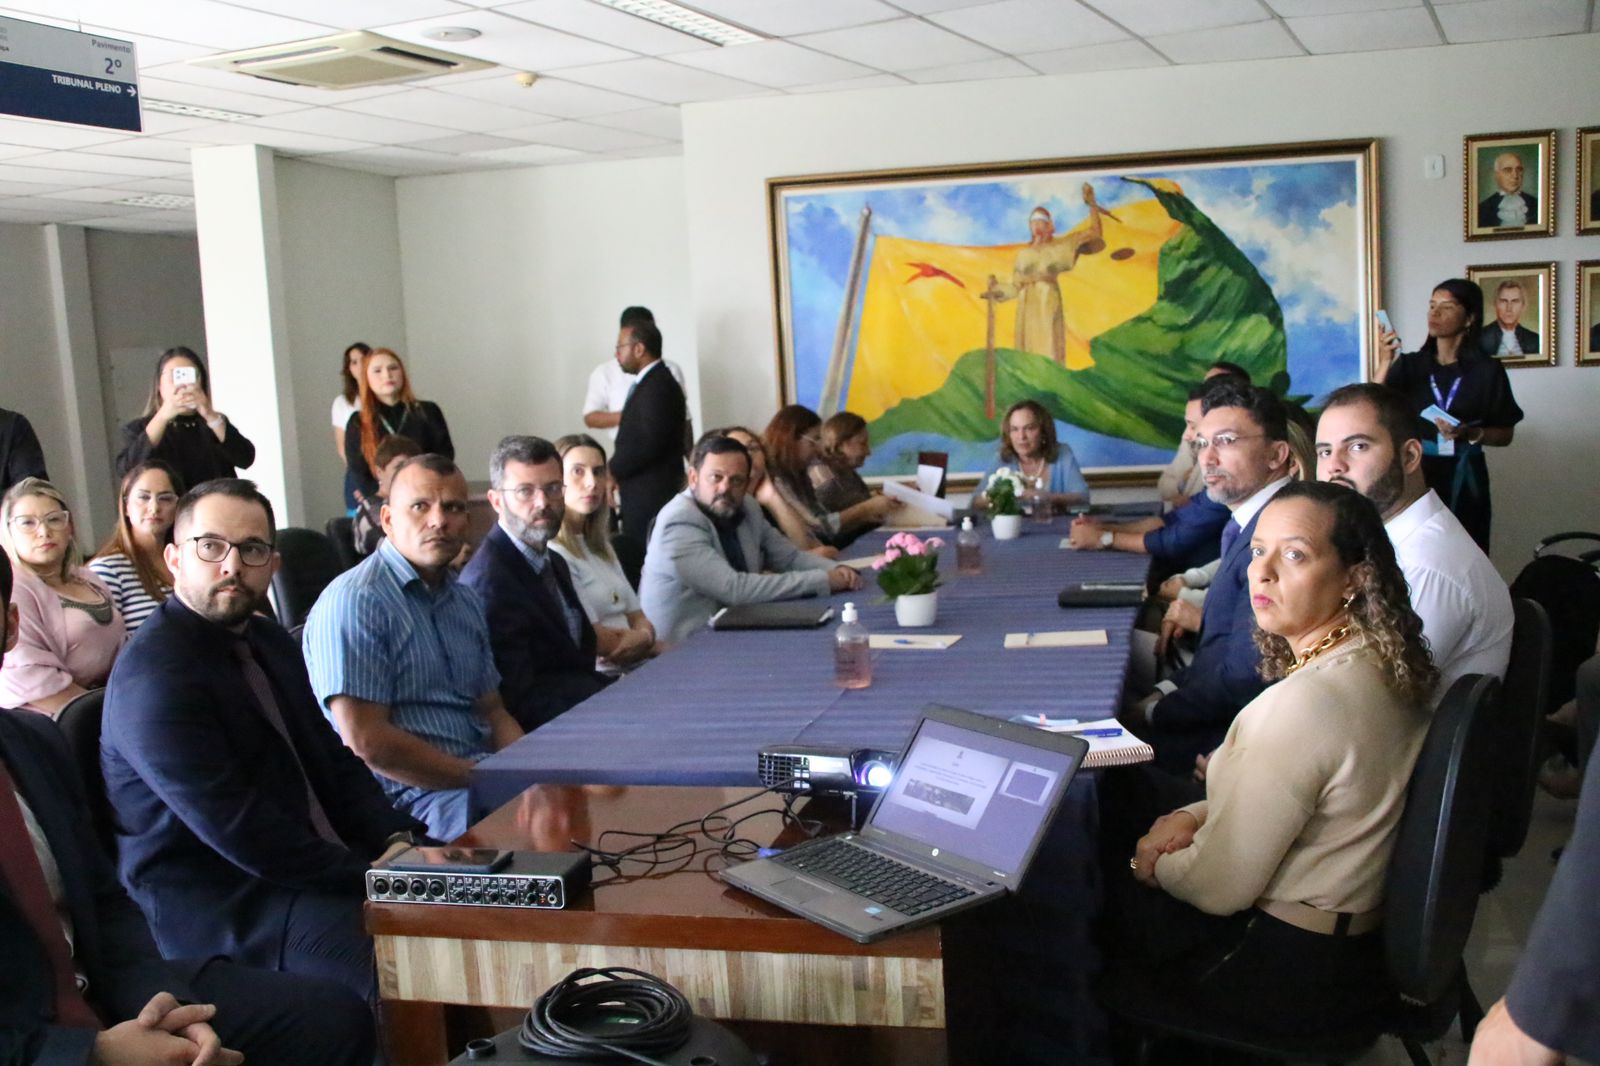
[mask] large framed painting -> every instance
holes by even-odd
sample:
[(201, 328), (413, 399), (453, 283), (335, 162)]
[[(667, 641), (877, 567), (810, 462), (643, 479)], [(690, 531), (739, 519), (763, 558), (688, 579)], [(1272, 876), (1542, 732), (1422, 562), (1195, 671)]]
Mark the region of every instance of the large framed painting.
[(1000, 420), (1013, 402), (1035, 398), (1053, 414), (1058, 434), (1098, 484), (1142, 479), (1169, 460), (1182, 432), (1187, 391), (1219, 359), (1247, 368), (1254, 381), (1311, 406), (1339, 385), (1366, 379), (1376, 340), (1373, 314), (1378, 306), (1376, 141), (1364, 140), (770, 179), (768, 185), (778, 339), (780, 403), (803, 403), (825, 417), (846, 409), (867, 419), (873, 451), (862, 474), (893, 476), (913, 471), (920, 452), (947, 452), (952, 474), (977, 474), (995, 458)]
[(1554, 235), (1555, 227), (1556, 136), (1553, 130), (1471, 135), (1464, 138), (1463, 161), (1463, 222), (1466, 241)]

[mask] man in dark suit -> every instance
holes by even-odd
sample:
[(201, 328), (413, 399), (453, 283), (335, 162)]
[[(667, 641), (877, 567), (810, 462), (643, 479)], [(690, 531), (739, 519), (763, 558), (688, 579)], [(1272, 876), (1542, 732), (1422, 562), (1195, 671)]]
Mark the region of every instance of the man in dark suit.
[(642, 548), (648, 537), (650, 524), (659, 510), (684, 486), (683, 427), (687, 417), (684, 393), (671, 374), (661, 370), (662, 335), (653, 323), (642, 322), (621, 328), (615, 355), (624, 371), (638, 376), (622, 409), (615, 449), (609, 466), (619, 488), (623, 534)]
[(164, 953), (183, 955), (226, 955), (253, 966), (331, 978), (371, 1000), (376, 997), (372, 944), (363, 927), (364, 873), (374, 861), (419, 839), (425, 827), (391, 806), (365, 766), (342, 743), (321, 713), (296, 642), (276, 623), (252, 612), (277, 566), (271, 505), (248, 480), (220, 479), (200, 484), (180, 500), (166, 560), (175, 578), (175, 594), (145, 623), (119, 657), (107, 687), (101, 762), (117, 823), (121, 877), (144, 910)]
[[(241, 1051), (254, 1066), (316, 1062), (364, 1066), (372, 1061), (373, 1035), (370, 1012), (357, 996), (329, 981), (247, 969), (216, 958), (162, 961), (142, 914), (121, 888), (89, 822), (89, 805), (64, 738), (49, 718), (28, 711), (0, 710), (0, 956), (0, 1063), (45, 1066), (130, 1066), (155, 1062), (194, 1063), (203, 1057), (217, 1066), (237, 1066)], [(0, 552), (0, 659), (15, 642), (17, 615), (9, 603), (12, 575), (8, 559)]]
[(597, 640), (573, 585), (566, 560), (547, 547), (559, 531), (565, 514), (562, 458), (550, 442), (530, 435), (502, 438), (491, 458), (489, 500), (499, 519), (462, 572), (461, 581), (475, 590), (484, 602), (495, 663), (501, 675), (500, 693), (507, 710), (525, 730), (532, 731), (603, 688), (608, 680), (595, 670)]
[(28, 418), (18, 412), (0, 408), (0, 495), (11, 486), (30, 476), (48, 480), (42, 448)]
[(1478, 204), (1478, 227), (1488, 229), (1537, 225), (1539, 221), (1537, 198), (1521, 191), (1524, 178), (1524, 165), (1517, 153), (1505, 152), (1497, 157), (1494, 164), (1494, 175), (1497, 189)]
[(1480, 344), (1483, 354), (1493, 357), (1510, 357), (1539, 354), (1540, 335), (1521, 325), (1520, 321), (1526, 306), (1526, 294), (1521, 281), (1509, 278), (1500, 282), (1495, 293), (1496, 320), (1484, 328), (1480, 335)]
[(1236, 714), (1265, 687), (1257, 671), (1260, 657), (1253, 640), (1253, 615), (1247, 583), (1251, 536), (1261, 509), (1290, 479), (1291, 450), (1287, 442), (1287, 417), (1282, 401), (1268, 389), (1230, 381), (1207, 392), (1194, 442), (1209, 496), (1233, 512), (1221, 536), (1221, 561), (1206, 598), (1194, 658), (1188, 666), (1131, 709), (1135, 731), (1155, 748), (1157, 766), (1171, 773), (1187, 775), (1194, 769), (1197, 756), (1208, 755), (1221, 741)]

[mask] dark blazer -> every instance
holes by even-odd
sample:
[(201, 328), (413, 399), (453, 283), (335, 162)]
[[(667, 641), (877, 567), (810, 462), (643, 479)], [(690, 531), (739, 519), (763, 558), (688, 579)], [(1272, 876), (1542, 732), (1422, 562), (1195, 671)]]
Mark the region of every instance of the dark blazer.
[(1161, 699), (1153, 708), (1145, 739), (1156, 749), (1157, 763), (1171, 772), (1186, 774), (1193, 769), (1195, 756), (1216, 749), (1237, 713), (1266, 687), (1257, 671), (1260, 659), (1253, 640), (1254, 618), (1248, 591), (1249, 542), (1259, 516), (1257, 511), (1225, 556), (1207, 592), (1198, 644), (1191, 664), (1175, 679), (1179, 688)]
[(501, 675), (500, 693), (509, 712), (525, 730), (532, 731), (602, 689), (609, 680), (595, 670), (596, 638), (572, 582), (567, 562), (556, 552), (546, 552), (546, 565), (553, 567), (557, 585), (579, 622), (580, 640), (575, 643), (570, 637), (561, 607), (551, 599), (547, 588), (502, 527), (496, 523), (460, 574), (461, 582), (477, 591), (485, 605), (495, 664)]
[[(425, 833), (425, 826), (391, 807), (368, 768), (345, 746), (320, 710), (297, 644), (277, 623), (257, 615), (247, 622), (246, 635), (274, 690), (295, 751), (260, 712), (231, 649), (232, 633), (196, 615), (175, 596), (148, 618), (120, 655), (107, 685), (102, 741), (102, 767), (117, 826), (120, 875), (148, 918), (163, 953), (170, 955), (228, 955), (241, 962), (273, 970), (279, 966), (288, 911), (300, 892), (347, 894), (355, 907), (363, 896), (364, 871), (394, 832)], [(309, 819), (305, 782), (308, 778), (345, 847), (318, 838)]]
[[(455, 451), (449, 429), (441, 408), (433, 401), (419, 401), (412, 405), (378, 406), (395, 427), (395, 432), (405, 436), (417, 443), (424, 453), (435, 453), (454, 459)], [(346, 421), (344, 446), (347, 469), (356, 487), (366, 497), (378, 495), (378, 482), (363, 454), (361, 443), (361, 416), (359, 410)], [(380, 442), (390, 434), (380, 421), (378, 436)]]
[[(1499, 322), (1495, 320), (1481, 332), (1479, 344), (1483, 354), (1493, 357), (1497, 356), (1502, 332)], [(1538, 354), (1540, 350), (1540, 335), (1518, 323), (1514, 331), (1519, 346), (1524, 354)]]
[(1479, 228), (1496, 228), (1500, 227), (1499, 208), (1502, 196), (1507, 195), (1520, 197), (1526, 204), (1528, 224), (1532, 225), (1539, 221), (1537, 198), (1527, 193), (1503, 194), (1497, 190), (1479, 202), (1478, 211), (1478, 219), (1477, 224)]
[(1221, 532), (1231, 517), (1229, 509), (1202, 492), (1188, 503), (1165, 516), (1163, 527), (1145, 534), (1144, 545), (1146, 550), (1158, 564), (1173, 572), (1205, 565), (1219, 557)]
[(183, 415), (170, 420), (159, 445), (152, 445), (145, 431), (151, 418), (143, 417), (122, 426), (122, 448), (116, 460), (116, 474), (120, 478), (130, 469), (146, 459), (160, 459), (172, 466), (184, 481), (184, 489), (192, 488), (208, 479), (236, 476), (236, 468), (248, 468), (254, 463), (255, 449), (253, 443), (243, 436), (230, 418), (227, 422), (224, 439), (219, 441), (203, 420), (195, 415)]
[[(163, 962), (141, 911), (121, 888), (88, 820), (88, 802), (63, 736), (51, 720), (31, 711), (0, 710), (0, 755), (38, 821), (60, 871), (64, 895), (73, 925), (75, 960), (87, 977), (90, 1002), (109, 1024), (131, 1018), (159, 991), (169, 991), (181, 999), (195, 998), (189, 983), (204, 961)], [(0, 878), (0, 990), (0, 1063), (73, 1064), (88, 1064), (96, 1030), (53, 1024), (53, 988), (48, 954)], [(7, 840), (0, 846), (15, 847), (20, 842)]]
[(643, 544), (647, 539), (650, 523), (662, 507), (684, 486), (683, 427), (687, 416), (684, 392), (665, 365), (646, 373), (633, 389), (622, 410), (610, 470), (618, 482), (624, 535)]
[(49, 479), (42, 448), (29, 420), (19, 412), (0, 409), (0, 495), (12, 485), (30, 476)]

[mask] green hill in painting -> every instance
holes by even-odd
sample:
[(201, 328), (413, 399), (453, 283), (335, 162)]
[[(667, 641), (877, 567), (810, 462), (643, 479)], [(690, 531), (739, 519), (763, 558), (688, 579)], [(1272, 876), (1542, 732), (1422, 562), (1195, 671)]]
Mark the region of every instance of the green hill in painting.
[[(1090, 348), (1094, 366), (1071, 372), (1043, 356), (1007, 349), (996, 351), (996, 412), (1021, 399), (1037, 399), (1059, 420), (1112, 436), (1161, 447), (1173, 446), (1180, 434), (1187, 391), (1211, 363), (1223, 358), (1247, 368), (1256, 382), (1268, 384), (1281, 394), (1288, 392), (1287, 347), (1281, 310), (1269, 286), (1243, 252), (1193, 203), (1166, 183), (1127, 178), (1150, 189), (1170, 216), (1185, 226), (1160, 249), (1157, 299), (1149, 310), (1093, 338)], [(984, 418), (986, 352), (975, 350), (962, 355), (941, 388), (928, 395), (901, 401), (870, 424), (871, 439), (882, 442), (903, 433), (929, 432), (960, 440), (986, 440), (998, 433), (997, 420)]]

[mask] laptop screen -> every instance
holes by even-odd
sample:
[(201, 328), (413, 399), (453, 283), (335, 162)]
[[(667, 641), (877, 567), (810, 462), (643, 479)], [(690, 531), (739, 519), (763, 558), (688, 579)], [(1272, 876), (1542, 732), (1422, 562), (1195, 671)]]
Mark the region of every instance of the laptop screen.
[(925, 719), (898, 766), (890, 786), (875, 807), (868, 827), (897, 833), (931, 849), (932, 857), (967, 859), (1008, 880), (1013, 880), (1078, 766), (1074, 755), (972, 730), (929, 718)]

